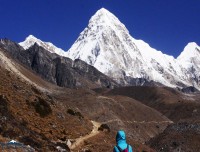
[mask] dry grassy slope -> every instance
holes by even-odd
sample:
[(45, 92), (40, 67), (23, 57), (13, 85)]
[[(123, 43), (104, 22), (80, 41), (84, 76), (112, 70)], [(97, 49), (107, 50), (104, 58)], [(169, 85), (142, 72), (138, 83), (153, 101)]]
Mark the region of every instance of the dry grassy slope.
[(176, 90), (171, 88), (157, 87), (125, 87), (123, 88), (118, 88), (107, 92), (104, 94), (115, 95), (121, 95), (130, 97), (139, 101), (144, 104), (153, 108), (157, 110), (163, 114), (171, 120), (172, 120), (176, 122), (183, 119), (188, 119), (195, 118), (193, 119), (199, 118), (200, 114), (200, 110), (196, 110), (196, 109), (200, 109), (199, 94), (188, 95), (177, 91)]
[[(102, 132), (104, 133), (98, 134), (98, 135), (93, 137), (86, 141), (85, 140), (84, 146), (78, 149), (75, 149), (75, 151), (84, 152), (89, 151), (94, 152), (98, 151), (99, 152), (109, 152), (113, 151), (113, 147), (115, 144), (115, 135), (112, 133)], [(134, 152), (154, 152), (156, 151), (152, 149), (147, 146), (133, 140), (130, 139), (132, 138), (128, 138), (127, 141), (133, 148), (134, 150)]]
[(82, 89), (78, 89), (70, 94), (66, 94), (65, 92), (61, 92), (58, 94), (53, 96), (55, 99), (60, 100), (67, 101), (67, 103), (74, 107), (77, 107), (81, 112), (84, 115), (95, 121), (108, 125), (112, 133), (110, 134), (115, 134), (118, 129), (124, 129), (127, 133), (127, 135), (131, 140), (136, 141), (145, 142), (150, 138), (161, 132), (165, 129), (167, 125), (171, 123), (171, 121), (157, 111), (149, 107), (144, 105), (137, 101), (133, 99), (128, 97), (118, 96), (103, 96), (92, 91), (87, 91)]
[[(55, 151), (56, 143), (52, 141), (60, 141), (68, 139), (73, 139), (89, 134), (92, 129), (91, 123), (86, 119), (81, 118), (82, 116), (97, 120), (107, 121), (112, 119), (117, 117), (109, 117), (110, 113), (104, 112), (104, 116), (100, 113), (91, 113), (92, 106), (94, 106), (102, 100), (102, 104), (105, 100), (104, 107), (108, 103), (112, 109), (111, 102), (115, 99), (106, 99), (109, 97), (99, 97), (94, 91), (82, 89), (74, 89), (61, 88), (51, 84), (43, 80), (32, 71), (28, 70), (10, 58), (5, 58), (1, 53), (0, 68), (0, 92), (1, 116), (5, 116), (6, 120), (1, 119), (1, 126), (0, 133), (1, 135), (0, 142), (7, 141), (11, 139), (14, 139), (26, 144), (30, 145), (39, 151)], [(105, 133), (100, 134), (100, 138), (108, 138), (111, 144), (106, 144), (102, 142), (99, 142), (99, 138), (91, 139), (93, 145), (100, 144), (99, 152), (103, 144), (106, 147), (111, 147), (116, 143), (112, 142), (116, 133), (114, 128), (110, 133), (104, 134)], [(129, 135), (130, 142), (136, 147), (140, 144), (140, 147), (146, 147), (140, 143), (134, 141), (140, 139), (138, 138), (132, 139)], [(84, 144), (76, 149), (77, 151), (84, 148), (88, 144)], [(155, 134), (164, 129), (161, 126), (161, 129), (156, 128)], [(90, 103), (94, 98), (96, 99), (94, 103)], [(101, 111), (101, 106), (95, 110)], [(122, 127), (125, 125), (123, 121)], [(74, 110), (69, 112), (69, 109)], [(121, 105), (115, 105), (117, 106), (121, 107)], [(82, 114), (76, 112), (80, 112), (81, 110)], [(144, 139), (142, 136), (140, 138)]]
[(156, 109), (172, 120), (178, 122), (168, 126), (164, 132), (159, 134), (149, 141), (148, 143), (151, 147), (157, 151), (169, 152), (170, 151), (196, 152), (200, 151), (200, 146), (199, 148), (200, 142), (200, 123), (199, 125), (200, 119), (200, 106), (199, 93), (191, 94), (184, 94), (173, 89), (169, 88), (142, 87), (128, 87), (124, 88), (121, 88), (109, 91), (103, 91), (107, 94), (119, 94), (130, 97), (136, 99), (145, 104)]
[[(68, 105), (61, 102), (55, 100), (45, 93), (39, 90), (32, 84), (26, 81), (19, 75), (18, 75), (11, 70), (11, 71), (4, 68), (6, 62), (1, 59), (0, 64), (0, 114), (1, 118), (0, 133), (3, 138), (1, 138), (1, 142), (5, 141), (9, 139), (14, 139), (26, 144), (30, 145), (39, 151), (57, 151), (55, 148), (59, 140), (73, 139), (86, 134), (90, 133), (92, 126), (91, 122), (87, 118), (83, 118), (79, 116), (72, 115), (67, 112), (68, 108), (73, 110), (73, 107), (69, 107)], [(47, 86), (52, 86), (32, 74), (29, 73), (31, 77), (29, 77), (30, 79), (35, 78), (34, 84), (40, 83), (42, 87)], [(50, 88), (46, 87), (43, 91)]]
[[(28, 78), (29, 82), (24, 81), (22, 77), (2, 68), (0, 70), (0, 87), (1, 101), (7, 103), (7, 109), (6, 113), (1, 113), (10, 119), (4, 123), (4, 126), (0, 133), (5, 137), (8, 137), (16, 139), (26, 144), (30, 144), (35, 148), (39, 150), (55, 150), (55, 145), (54, 141), (70, 139), (74, 139), (84, 135), (89, 134), (92, 129), (91, 123), (86, 119), (81, 118), (82, 116), (108, 125), (110, 129), (110, 133), (101, 133), (97, 136), (92, 138), (76, 149), (77, 151), (81, 149), (87, 148), (89, 142), (91, 146), (89, 147), (92, 151), (95, 144), (98, 146), (99, 151), (110, 151), (115, 143), (114, 140), (116, 131), (123, 128), (127, 133), (128, 141), (132, 144), (135, 149), (139, 148), (143, 149), (145, 148), (149, 150), (146, 151), (152, 151), (141, 144), (143, 142), (163, 131), (170, 122), (166, 117), (162, 115), (157, 111), (131, 98), (120, 96), (103, 96), (91, 90), (85, 89), (73, 89), (61, 88), (51, 84), (43, 80), (32, 72), (12, 60), (16, 69), (25, 77)], [(108, 141), (101, 140), (99, 139), (105, 139)], [(4, 110), (6, 108), (2, 106)], [(70, 108), (72, 111), (68, 111)]]

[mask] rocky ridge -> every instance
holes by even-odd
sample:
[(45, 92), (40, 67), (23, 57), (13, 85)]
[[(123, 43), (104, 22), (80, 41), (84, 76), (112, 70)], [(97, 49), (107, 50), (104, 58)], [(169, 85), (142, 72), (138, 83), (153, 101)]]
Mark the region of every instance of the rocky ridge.
[(93, 88), (98, 87), (106, 87), (110, 88), (118, 86), (118, 84), (114, 81), (100, 72), (96, 69), (90, 65), (78, 59), (74, 61), (66, 57), (63, 57), (58, 55), (54, 53), (51, 53), (40, 46), (36, 43), (32, 46), (26, 50), (25, 50), (19, 45), (18, 44), (7, 39), (1, 39), (0, 43), (0, 47), (6, 50), (6, 53), (10, 54), (13, 58), (18, 60), (20, 62), (25, 65), (29, 68), (33, 70), (41, 76), (48, 81), (63, 87), (72, 87), (70, 88), (79, 87)]

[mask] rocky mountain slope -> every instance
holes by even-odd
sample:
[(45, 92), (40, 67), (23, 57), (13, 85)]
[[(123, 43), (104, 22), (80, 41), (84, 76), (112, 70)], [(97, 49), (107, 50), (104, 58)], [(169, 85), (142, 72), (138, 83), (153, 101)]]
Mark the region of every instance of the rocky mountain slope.
[(48, 81), (63, 87), (84, 87), (88, 88), (103, 87), (114, 87), (119, 85), (114, 81), (108, 77), (103, 74), (93, 67), (78, 59), (74, 61), (68, 58), (60, 56), (54, 53), (51, 53), (40, 46), (36, 43), (32, 46), (26, 50), (25, 50), (19, 45), (18, 44), (7, 39), (1, 39), (0, 43), (0, 47), (4, 49), (6, 53), (12, 56), (12, 57), (36, 72)]
[(171, 151), (178, 151), (187, 152), (189, 151), (194, 152), (198, 152), (200, 149), (200, 142), (199, 144), (200, 138), (200, 125), (199, 120), (196, 120), (196, 123), (195, 121), (185, 122), (181, 122), (170, 125), (167, 128), (164, 132), (160, 134), (155, 138), (151, 139), (148, 144), (152, 147), (158, 151), (168, 152)]

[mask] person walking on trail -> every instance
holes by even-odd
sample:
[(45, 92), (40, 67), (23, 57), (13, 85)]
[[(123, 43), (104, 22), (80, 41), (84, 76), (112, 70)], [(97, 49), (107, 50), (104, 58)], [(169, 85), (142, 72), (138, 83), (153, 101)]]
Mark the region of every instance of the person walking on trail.
[(123, 130), (119, 130), (121, 131), (118, 131), (116, 137), (116, 141), (117, 145), (114, 147), (113, 152), (133, 152), (132, 147), (128, 144), (127, 144), (126, 140), (126, 136), (124, 131)]

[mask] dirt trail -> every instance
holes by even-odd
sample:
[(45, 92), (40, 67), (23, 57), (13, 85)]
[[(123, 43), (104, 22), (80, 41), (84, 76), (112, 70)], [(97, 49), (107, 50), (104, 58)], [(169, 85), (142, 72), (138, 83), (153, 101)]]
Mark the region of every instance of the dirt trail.
[(80, 137), (74, 140), (76, 141), (73, 143), (72, 144), (69, 148), (72, 150), (79, 146), (80, 145), (86, 140), (98, 134), (99, 133), (98, 128), (99, 128), (101, 124), (97, 122), (93, 121), (91, 121), (93, 125), (93, 129), (90, 134), (86, 135), (87, 136)]
[(170, 123), (170, 124), (174, 122), (172, 121), (122, 121), (118, 119), (112, 119), (114, 120), (109, 120), (105, 122), (102, 123), (108, 123), (120, 121), (124, 123), (128, 123), (132, 124), (130, 123), (142, 124), (146, 124), (150, 123), (148, 124), (152, 123), (157, 124)]
[[(93, 121), (91, 121), (93, 125), (93, 129), (90, 134), (86, 135), (87, 136), (82, 136), (73, 140), (75, 142), (73, 142), (69, 145), (68, 145), (69, 147), (72, 151), (73, 152), (73, 150), (80, 146), (84, 144), (84, 140), (85, 141), (90, 138), (98, 134), (99, 134), (98, 128), (102, 125), (100, 124), (113, 123), (111, 122), (122, 121), (118, 119), (111, 119), (113, 120), (109, 120), (101, 123)], [(121, 122), (132, 124), (143, 124), (147, 123), (152, 124), (164, 124), (168, 123), (169, 124), (174, 122), (172, 121), (123, 121)], [(102, 96), (98, 96), (98, 98), (108, 99), (111, 100), (116, 101), (113, 99), (108, 97)]]
[[(72, 144), (70, 147), (71, 151), (72, 150), (81, 145), (81, 143), (82, 145), (84, 141), (98, 134), (99, 133), (98, 129), (100, 126), (102, 124), (94, 121), (91, 121), (93, 125), (93, 129), (90, 134), (89, 134), (85, 136), (80, 137), (74, 140), (76, 141), (73, 143)], [(142, 123), (140, 124), (147, 123), (153, 123), (157, 124), (168, 123), (173, 123), (173, 121), (159, 121), (161, 122), (153, 121), (146, 122), (144, 121), (139, 122), (137, 121), (124, 121), (122, 122), (129, 123)], [(103, 123), (108, 123), (117, 121), (121, 121), (117, 119), (113, 119), (115, 120), (110, 120)]]

